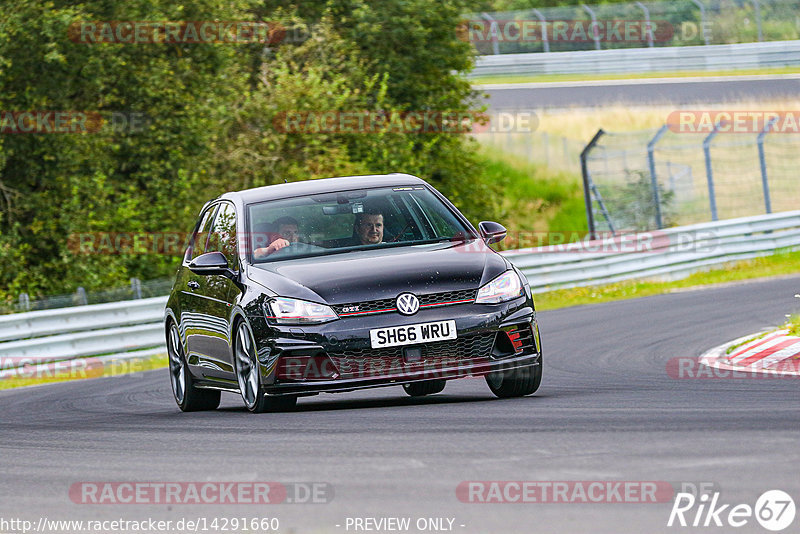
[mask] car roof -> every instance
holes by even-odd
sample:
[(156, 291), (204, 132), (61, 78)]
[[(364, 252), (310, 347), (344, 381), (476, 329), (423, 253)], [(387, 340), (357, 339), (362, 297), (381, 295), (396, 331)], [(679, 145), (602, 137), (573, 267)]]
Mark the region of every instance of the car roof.
[(408, 174), (398, 173), (391, 174), (339, 177), (310, 180), (272, 185), (234, 192), (225, 193), (218, 198), (221, 200), (226, 199), (243, 204), (322, 193), (326, 193), (371, 187), (414, 185), (427, 184), (423, 179)]

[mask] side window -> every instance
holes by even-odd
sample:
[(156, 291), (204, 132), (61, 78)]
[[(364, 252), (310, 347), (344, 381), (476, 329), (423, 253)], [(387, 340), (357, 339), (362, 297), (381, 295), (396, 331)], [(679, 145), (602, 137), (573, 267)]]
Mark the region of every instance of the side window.
[(238, 269), (237, 239), (236, 226), (236, 214), (234, 206), (232, 204), (225, 202), (220, 207), (213, 224), (209, 238), (207, 252), (218, 251), (223, 253), (226, 257), (231, 268)]
[(193, 259), (205, 252), (206, 245), (208, 234), (214, 214), (216, 210), (216, 206), (212, 206), (205, 211), (201, 216), (185, 254), (184, 260), (188, 261)]

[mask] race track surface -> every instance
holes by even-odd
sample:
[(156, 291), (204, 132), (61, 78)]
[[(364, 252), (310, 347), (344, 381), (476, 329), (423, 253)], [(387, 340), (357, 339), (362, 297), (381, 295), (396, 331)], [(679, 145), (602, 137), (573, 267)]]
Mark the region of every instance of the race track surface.
[[(566, 480), (714, 482), (724, 502), (751, 504), (767, 489), (783, 489), (800, 504), (800, 384), (797, 380), (678, 380), (667, 375), (666, 362), (673, 357), (696, 357), (713, 346), (782, 321), (785, 314), (797, 309), (800, 276), (539, 313), (546, 364), (544, 384), (534, 397), (495, 400), (481, 378), (450, 382), (442, 394), (418, 400), (406, 397), (399, 387), (300, 399), (296, 412), (258, 415), (247, 414), (237, 396), (223, 393), (223, 407), (217, 412), (184, 414), (175, 407), (165, 369), (136, 375), (0, 392), (0, 419), (3, 474), (0, 478), (0, 517), (32, 519), (172, 519), (206, 517), (278, 517), (282, 532), (345, 532), (346, 517), (454, 517), (454, 533), (519, 533), (552, 532), (585, 533), (730, 531), (725, 529), (665, 527), (672, 504), (480, 504), (459, 502), (454, 491), (461, 481), (562, 481)], [(90, 505), (73, 503), (67, 493), (72, 484), (83, 481), (212, 481), (327, 482), (336, 494), (329, 504), (231, 505)], [(738, 532), (766, 532), (753, 520)]]
[(748, 101), (762, 101), (775, 99), (796, 98), (800, 91), (800, 78), (794, 77), (765, 78), (761, 77), (745, 78), (739, 79), (726, 78), (715, 80), (696, 78), (691, 81), (679, 78), (667, 81), (654, 79), (608, 82), (576, 82), (509, 85), (503, 88), (494, 84), (483, 90), (489, 95), (488, 105), (494, 110), (521, 109), (538, 109), (572, 107), (606, 107), (618, 104), (645, 105), (683, 105), (697, 103), (718, 103)]

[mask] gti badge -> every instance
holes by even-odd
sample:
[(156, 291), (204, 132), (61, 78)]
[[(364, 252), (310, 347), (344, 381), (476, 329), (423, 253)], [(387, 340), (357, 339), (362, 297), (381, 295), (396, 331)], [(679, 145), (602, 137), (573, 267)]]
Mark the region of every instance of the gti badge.
[(403, 293), (398, 296), (396, 300), (396, 306), (399, 312), (404, 315), (413, 315), (418, 311), (420, 306), (418, 298), (414, 294), (408, 293)]

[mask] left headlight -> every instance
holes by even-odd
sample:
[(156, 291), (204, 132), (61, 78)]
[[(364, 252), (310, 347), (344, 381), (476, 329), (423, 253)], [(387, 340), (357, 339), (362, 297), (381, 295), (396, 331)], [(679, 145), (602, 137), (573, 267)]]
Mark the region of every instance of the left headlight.
[(475, 302), (479, 304), (490, 304), (503, 302), (515, 299), (522, 294), (522, 284), (518, 275), (513, 270), (509, 270), (486, 284), (480, 288)]
[(329, 306), (302, 300), (282, 297), (277, 297), (272, 299), (265, 305), (267, 318), (276, 323), (290, 325), (317, 324), (331, 321), (339, 318), (337, 314)]

